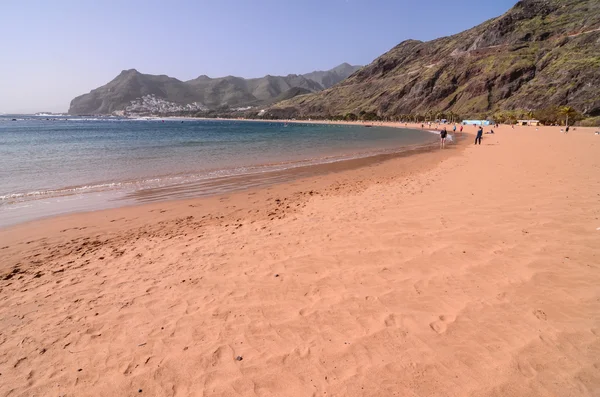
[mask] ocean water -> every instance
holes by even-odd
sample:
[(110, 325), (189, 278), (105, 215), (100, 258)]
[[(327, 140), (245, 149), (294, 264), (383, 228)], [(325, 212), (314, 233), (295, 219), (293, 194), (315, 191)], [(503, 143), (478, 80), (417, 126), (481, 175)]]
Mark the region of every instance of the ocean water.
[(245, 121), (149, 119), (138, 120), (111, 118), (99, 119), (41, 116), (0, 116), (0, 227), (34, 219), (64, 213), (114, 207), (135, 203), (207, 195), (278, 182), (300, 175), (299, 170), (309, 170), (311, 166), (400, 151), (410, 147), (430, 144), (436, 140), (436, 136), (426, 131), (380, 127), (326, 125)]

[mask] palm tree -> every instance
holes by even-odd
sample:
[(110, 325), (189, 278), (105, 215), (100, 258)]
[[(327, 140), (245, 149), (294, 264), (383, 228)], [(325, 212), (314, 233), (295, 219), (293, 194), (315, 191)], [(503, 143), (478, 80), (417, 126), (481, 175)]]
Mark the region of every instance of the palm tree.
[(453, 111), (449, 111), (447, 115), (447, 116), (449, 119), (450, 123), (454, 123), (456, 119), (456, 115)]
[(434, 116), (434, 112), (430, 110), (428, 110), (425, 115), (426, 119), (425, 121), (429, 121), (427, 122), (433, 121)]
[(575, 116), (578, 112), (573, 108), (569, 106), (563, 106), (559, 108), (559, 114), (563, 116), (565, 116), (566, 121), (565, 122), (566, 127), (570, 126), (569, 125), (569, 116)]

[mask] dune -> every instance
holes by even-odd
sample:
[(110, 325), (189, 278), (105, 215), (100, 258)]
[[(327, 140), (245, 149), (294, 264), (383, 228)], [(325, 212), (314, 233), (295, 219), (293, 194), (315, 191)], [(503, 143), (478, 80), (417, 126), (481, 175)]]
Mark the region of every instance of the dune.
[(500, 127), (494, 135), (485, 135), (481, 146), (472, 145), (473, 126), (467, 128), (467, 138), (446, 149), (411, 155), (360, 168), (224, 196), (145, 205), (45, 219), (0, 230), (0, 396), (599, 396), (600, 384), (600, 137), (583, 127), (562, 135), (557, 127)]

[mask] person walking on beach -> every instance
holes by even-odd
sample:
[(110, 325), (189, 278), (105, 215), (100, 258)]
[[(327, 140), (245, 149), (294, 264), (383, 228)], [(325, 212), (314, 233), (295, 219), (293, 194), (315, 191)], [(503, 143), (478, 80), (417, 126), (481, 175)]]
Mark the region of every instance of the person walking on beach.
[(475, 143), (477, 146), (477, 144), (481, 145), (481, 143), (483, 132), (483, 128), (480, 126), (477, 132), (477, 134), (475, 139)]
[(441, 149), (444, 149), (445, 147), (445, 143), (447, 135), (447, 131), (445, 127), (444, 127), (442, 131), (440, 133), (440, 140), (441, 138), (440, 144)]

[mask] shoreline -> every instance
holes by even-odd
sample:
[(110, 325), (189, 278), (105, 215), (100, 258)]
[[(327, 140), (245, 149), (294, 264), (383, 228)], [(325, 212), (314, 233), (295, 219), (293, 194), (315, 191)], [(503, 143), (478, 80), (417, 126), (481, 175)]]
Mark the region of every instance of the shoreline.
[[(313, 164), (296, 167), (309, 170), (308, 174), (300, 177), (292, 177), (283, 181), (231, 190), (223, 193), (213, 192), (192, 197), (178, 198), (169, 198), (148, 203), (136, 201), (126, 202), (126, 197), (115, 200), (123, 203), (118, 205), (89, 210), (84, 210), (50, 215), (0, 226), (0, 240), (4, 232), (9, 232), (15, 228), (22, 226), (26, 227), (37, 222), (46, 222), (72, 216), (83, 216), (97, 212), (114, 211), (130, 209), (140, 206), (157, 205), (164, 203), (174, 203), (195, 200), (217, 199), (222, 196), (226, 196), (265, 189), (270, 189), (274, 186), (290, 184), (294, 185), (299, 180), (304, 181), (311, 178), (318, 178), (330, 174), (336, 174), (354, 170), (363, 167), (368, 167), (407, 156), (419, 155), (425, 152), (434, 152), (439, 149), (436, 143), (432, 143), (410, 147), (405, 147), (404, 150), (370, 155), (362, 157), (338, 160), (331, 162)], [(235, 121), (318, 124), (355, 125), (365, 125), (363, 121), (315, 121), (293, 120), (256, 120), (216, 119), (224, 121)], [(469, 145), (468, 138), (476, 132), (477, 126), (470, 126), (466, 125), (462, 133), (449, 131), (451, 135), (456, 135), (460, 143), (454, 142), (449, 147), (459, 146), (464, 147)], [(432, 133), (438, 133), (438, 131), (420, 127), (421, 123), (377, 122), (372, 125), (393, 128), (405, 128), (426, 131)], [(559, 132), (561, 126), (549, 127), (517, 126), (513, 129), (506, 125), (501, 125), (502, 130), (516, 132), (537, 130), (542, 127), (545, 131)], [(595, 127), (578, 127), (571, 132), (583, 132), (590, 135), (594, 135)], [(296, 168), (283, 170), (286, 173), (294, 173)], [(239, 175), (241, 179), (247, 175)], [(133, 195), (140, 196), (136, 191)], [(201, 118), (199, 120), (214, 120)], [(200, 118), (191, 118), (192, 121)], [(234, 174), (233, 178), (239, 177)]]
[(597, 243), (600, 224), (600, 138), (579, 130), (566, 135), (550, 129), (516, 131), (502, 127), (476, 147), (467, 138), (452, 147), (283, 184), (216, 197), (156, 203), (43, 220), (0, 231), (0, 395), (105, 395), (176, 395), (347, 395), (368, 397), (397, 394), (414, 395), (538, 396), (559, 395), (594, 396), (600, 385), (597, 367), (600, 354), (600, 248)]
[[(175, 175), (163, 178), (185, 178), (190, 179), (183, 183), (169, 183), (165, 186), (148, 186), (143, 189), (127, 190), (127, 186), (135, 186), (139, 181), (133, 180), (98, 182), (98, 186), (91, 184), (84, 185), (86, 192), (70, 194), (60, 194), (63, 188), (57, 189), (48, 196), (38, 194), (21, 202), (17, 201), (7, 205), (25, 206), (20, 210), (14, 211), (10, 208), (5, 209), (6, 218), (0, 224), (0, 229), (32, 221), (71, 214), (133, 206), (142, 204), (152, 198), (153, 193), (163, 201), (180, 200), (186, 198), (212, 196), (227, 193), (222, 191), (221, 185), (232, 187), (227, 191), (232, 192), (257, 187), (292, 181), (299, 178), (322, 174), (340, 169), (352, 168), (355, 163), (369, 164), (390, 157), (401, 156), (435, 146), (435, 142), (413, 145), (408, 145), (378, 150), (357, 152), (350, 154), (341, 154), (287, 163), (251, 166), (256, 170), (240, 173), (231, 168), (231, 174), (204, 178), (192, 173)], [(45, 208), (46, 213), (40, 217), (34, 210), (27, 210), (30, 204), (40, 208), (40, 200), (58, 200), (61, 196), (63, 203), (52, 201)], [(79, 186), (64, 187), (66, 192), (79, 190)], [(158, 176), (145, 178), (151, 180), (164, 177)], [(308, 125), (327, 123), (304, 123)], [(393, 128), (399, 126), (382, 126), (388, 128)], [(28, 197), (29, 192), (20, 194)], [(270, 121), (261, 121), (268, 124)], [(342, 125), (346, 123), (335, 123)]]
[[(212, 193), (195, 197), (169, 199), (152, 202), (133, 202), (115, 207), (47, 216), (0, 227), (0, 241), (12, 242), (20, 238), (17, 236), (30, 235), (38, 225), (41, 229), (51, 228), (50, 234), (61, 233), (63, 229), (77, 228), (73, 226), (54, 227), (61, 224), (72, 225), (86, 223), (83, 230), (93, 226), (94, 222), (108, 218), (122, 219), (126, 213), (133, 213), (140, 216), (146, 212), (164, 211), (160, 207), (176, 207), (195, 206), (213, 207), (220, 211), (225, 211), (228, 207), (220, 204), (224, 201), (243, 201), (246, 195), (271, 196), (271, 191), (284, 192), (289, 195), (298, 195), (299, 191), (306, 190), (310, 191), (310, 187), (316, 185), (326, 189), (335, 184), (337, 179), (354, 179), (365, 173), (369, 168), (378, 168), (386, 175), (391, 173), (391, 169), (404, 164), (411, 164), (410, 172), (419, 172), (420, 166), (425, 170), (452, 155), (456, 155), (467, 145), (464, 140), (457, 144), (450, 145), (445, 151), (440, 151), (437, 143), (427, 144), (411, 147), (401, 151), (311, 165), (300, 167), (306, 169), (309, 175), (300, 176), (279, 182), (220, 193)], [(296, 169), (283, 171), (294, 173)], [(85, 219), (90, 218), (91, 222)]]

